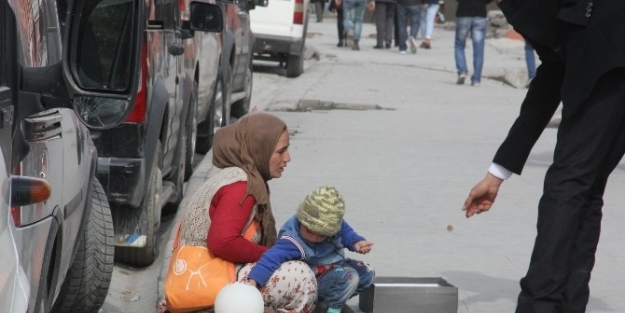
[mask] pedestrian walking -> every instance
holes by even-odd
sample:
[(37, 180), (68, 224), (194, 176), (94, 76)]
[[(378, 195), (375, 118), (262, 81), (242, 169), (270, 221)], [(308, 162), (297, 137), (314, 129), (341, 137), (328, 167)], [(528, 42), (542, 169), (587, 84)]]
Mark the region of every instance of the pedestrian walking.
[(337, 7), (343, 6), (345, 38), (347, 39), (349, 31), (352, 33), (353, 39), (352, 50), (360, 50), (359, 42), (361, 37), (363, 19), (366, 6), (372, 12), (375, 8), (375, 0), (335, 0)]
[(455, 61), (458, 75), (456, 84), (463, 85), (468, 74), (465, 51), (466, 40), (470, 34), (473, 46), (473, 67), (474, 71), (471, 80), (471, 85), (476, 87), (480, 85), (481, 79), (481, 75), (484, 59), (484, 52), (486, 28), (486, 17), (487, 11), (485, 6), (493, 0), (458, 0), (458, 5), (456, 13), (455, 57)]
[(625, 153), (625, 56), (621, 52), (625, 47), (625, 20), (620, 17), (625, 10), (625, 1), (583, 1), (503, 0), (499, 6), (512, 26), (533, 46), (541, 61), (521, 108), (521, 113), (511, 128), (508, 136), (498, 151), (485, 178), (473, 187), (463, 206), (468, 217), (490, 210), (502, 183), (513, 173), (520, 173), (531, 148), (544, 128), (545, 121), (557, 108), (558, 99), (562, 99), (563, 110), (552, 164), (545, 175), (543, 193), (538, 205), (537, 233), (528, 271), (520, 281), (521, 291), (518, 298), (516, 313), (585, 313), (590, 293), (589, 284), (600, 234), (603, 198), (608, 178)]
[(394, 31), (394, 20), (396, 12), (396, 0), (375, 0), (375, 8), (376, 32), (377, 42), (373, 49), (382, 49), (384, 48), (389, 49), (391, 48)]
[(337, 24), (338, 42), (337, 47), (344, 47), (346, 46), (345, 37), (344, 24), (344, 20), (343, 7), (339, 5), (337, 5), (336, 0), (330, 0), (329, 11), (332, 12), (336, 12), (337, 16)]
[(311, 0), (310, 3), (313, 3), (315, 8), (316, 21), (318, 22), (322, 22), (323, 21), (325, 6), (325, 0)]
[(424, 20), (424, 39), (419, 47), (426, 49), (431, 49), (431, 41), (434, 28), (435, 19), (440, 7), (438, 0), (423, 0), (423, 5), (422, 10), (426, 13), (421, 15), (425, 17)]
[[(407, 41), (410, 45), (410, 49), (413, 54), (417, 52), (417, 46), (416, 39), (420, 26), (420, 0), (397, 0), (397, 16), (399, 32), (399, 54), (405, 54), (407, 49)], [(410, 21), (410, 34), (407, 33), (407, 22)]]
[(264, 254), (248, 275), (248, 283), (256, 287), (262, 287), (269, 283), (270, 276), (284, 263), (294, 260), (304, 260), (316, 274), (317, 280), (319, 303), (315, 312), (339, 313), (354, 312), (346, 305), (347, 301), (372, 285), (375, 275), (373, 268), (365, 262), (346, 257), (345, 250), (367, 255), (371, 251), (373, 244), (357, 233), (343, 218), (345, 211), (345, 203), (343, 198), (333, 186), (323, 186), (308, 194), (299, 207), (296, 214), (286, 221), (280, 230), (276, 244)]

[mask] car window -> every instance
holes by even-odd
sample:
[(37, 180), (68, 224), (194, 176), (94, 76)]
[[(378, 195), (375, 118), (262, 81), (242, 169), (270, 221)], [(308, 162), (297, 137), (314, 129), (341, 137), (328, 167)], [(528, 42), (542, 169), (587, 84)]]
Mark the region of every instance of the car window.
[(85, 89), (113, 91), (123, 91), (127, 89), (131, 81), (131, 66), (130, 62), (133, 51), (132, 47), (134, 28), (134, 1), (130, 0), (86, 0), (79, 18), (73, 23), (78, 23), (78, 34), (75, 41), (76, 47), (72, 49), (73, 69), (74, 75), (80, 86)]

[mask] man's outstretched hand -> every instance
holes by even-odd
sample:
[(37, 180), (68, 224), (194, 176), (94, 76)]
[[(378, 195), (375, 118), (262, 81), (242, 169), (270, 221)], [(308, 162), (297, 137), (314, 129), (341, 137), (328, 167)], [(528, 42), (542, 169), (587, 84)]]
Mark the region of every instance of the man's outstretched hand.
[(467, 218), (471, 217), (475, 214), (479, 214), (486, 211), (490, 210), (496, 198), (499, 188), (503, 181), (503, 180), (489, 173), (488, 173), (485, 178), (476, 184), (471, 190), (462, 208)]

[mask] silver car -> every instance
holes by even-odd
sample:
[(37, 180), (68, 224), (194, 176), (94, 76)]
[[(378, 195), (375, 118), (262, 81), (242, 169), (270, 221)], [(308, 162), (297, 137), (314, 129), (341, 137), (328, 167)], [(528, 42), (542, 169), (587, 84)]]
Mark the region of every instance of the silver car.
[(63, 69), (65, 63), (62, 45), (62, 28), (58, 15), (66, 11), (65, 3), (77, 3), (81, 1), (45, 0), (0, 0), (0, 143), (4, 164), (0, 165), (0, 177), (3, 195), (0, 232), (2, 254), (0, 267), (7, 275), (0, 275), (0, 312), (97, 312), (103, 303), (111, 281), (114, 259), (113, 226), (107, 197), (95, 174), (97, 166), (97, 152), (88, 129), (81, 121), (74, 110), (67, 91)]

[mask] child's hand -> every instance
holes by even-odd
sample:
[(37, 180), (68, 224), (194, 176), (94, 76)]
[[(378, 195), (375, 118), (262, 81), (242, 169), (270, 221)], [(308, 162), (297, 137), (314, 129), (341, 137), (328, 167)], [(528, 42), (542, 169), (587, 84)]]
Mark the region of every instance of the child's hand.
[(372, 248), (373, 243), (365, 240), (361, 241), (360, 241), (354, 244), (354, 250), (358, 253), (362, 254), (366, 254), (370, 252)]

